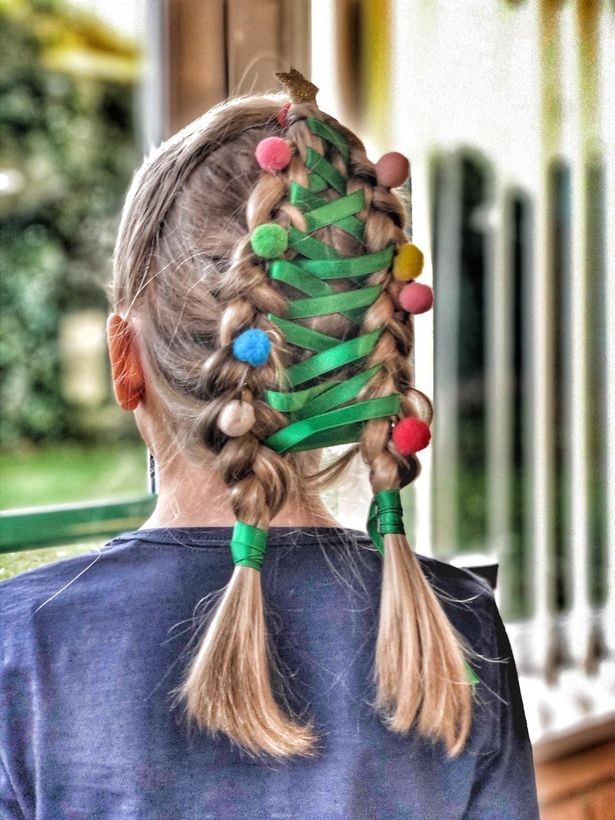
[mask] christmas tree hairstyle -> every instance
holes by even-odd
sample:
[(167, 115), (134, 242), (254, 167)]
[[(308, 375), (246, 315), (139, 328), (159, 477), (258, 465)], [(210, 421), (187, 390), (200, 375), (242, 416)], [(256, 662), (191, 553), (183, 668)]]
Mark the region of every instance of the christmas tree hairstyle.
[[(278, 94), (231, 99), (213, 109), (160, 146), (139, 169), (126, 201), (116, 248), (112, 294), (113, 308), (136, 326), (154, 409), (165, 432), (155, 451), (159, 460), (179, 449), (200, 464), (211, 460), (223, 477), (237, 521), (230, 546), (235, 571), (203, 622), (203, 634), (176, 695), (194, 724), (215, 736), (220, 731), (251, 756), (315, 755), (318, 742), (312, 723), (300, 722), (273, 695), (260, 572), (266, 551), (268, 525), (290, 497), (311, 496), (337, 480), (358, 450), (367, 465), (374, 494), (367, 529), (382, 557), (382, 585), (374, 670), (375, 708), (390, 730), (405, 735), (414, 725), (424, 737), (443, 742), (450, 757), (462, 752), (471, 729), (474, 675), (466, 660), (474, 654), (446, 616), (405, 536), (398, 490), (417, 476), (421, 468), (414, 453), (429, 444), (432, 407), (428, 398), (411, 384), (412, 325), (407, 316), (430, 309), (431, 289), (414, 281), (421, 271), (423, 255), (406, 237), (404, 203), (391, 189), (402, 185), (408, 174), (408, 160), (396, 153), (386, 154), (374, 167), (358, 137), (316, 107), (316, 88), (293, 70), (280, 77), (290, 90), (290, 97)], [(324, 469), (314, 461), (320, 447), (355, 443)]]

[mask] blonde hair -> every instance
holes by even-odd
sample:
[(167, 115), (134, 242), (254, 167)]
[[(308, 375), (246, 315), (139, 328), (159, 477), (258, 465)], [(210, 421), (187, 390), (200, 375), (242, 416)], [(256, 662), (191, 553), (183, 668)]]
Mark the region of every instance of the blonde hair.
[[(311, 472), (308, 452), (277, 454), (262, 441), (289, 421), (262, 399), (263, 390), (278, 387), (279, 373), (302, 357), (267, 318), (269, 312), (283, 316), (289, 295), (288, 286), (269, 277), (250, 247), (250, 233), (256, 226), (271, 221), (305, 230), (305, 216), (288, 198), (291, 180), (307, 185), (306, 152), (308, 145), (325, 154), (324, 142), (307, 127), (307, 117), (318, 117), (336, 128), (349, 143), (349, 160), (334, 155), (329, 160), (346, 179), (348, 193), (361, 188), (365, 191), (364, 244), (332, 225), (314, 234), (345, 256), (378, 251), (391, 242), (404, 243), (405, 211), (400, 196), (376, 184), (375, 172), (358, 137), (309, 103), (290, 105), (284, 134), (294, 149), (289, 167), (279, 174), (262, 173), (254, 158), (255, 147), (264, 137), (283, 134), (275, 116), (287, 99), (283, 94), (232, 99), (217, 106), (160, 146), (138, 170), (126, 201), (116, 247), (112, 299), (115, 311), (136, 320), (148, 383), (167, 438), (168, 454), (178, 449), (197, 462), (212, 457), (226, 484), (236, 518), (264, 529), (290, 497), (318, 493), (341, 475), (358, 449), (367, 465), (373, 492), (400, 488), (400, 475), (417, 477), (421, 466), (414, 456), (404, 460), (390, 445), (390, 422), (386, 417), (365, 422), (360, 442), (323, 469)], [(374, 706), (391, 731), (406, 735), (415, 724), (421, 735), (444, 743), (451, 758), (464, 750), (472, 722), (472, 688), (466, 677), (465, 658), (473, 652), (450, 623), (404, 534), (385, 534), (381, 595), (374, 673), (376, 696)], [(176, 695), (198, 727), (215, 735), (221, 731), (250, 755), (281, 757), (316, 754), (317, 740), (312, 723), (299, 721), (276, 701), (272, 688), (273, 657), (266, 632), (260, 571), (236, 565), (230, 580), (203, 623), (204, 633)], [(430, 399), (412, 386), (413, 327), (397, 308), (394, 278), (388, 268), (371, 275), (369, 285), (382, 284), (382, 293), (366, 312), (360, 333), (384, 328), (365, 366), (383, 365), (358, 395), (362, 400), (400, 392), (403, 414), (432, 422)], [(248, 380), (257, 422), (249, 434), (228, 439), (215, 424), (220, 410)], [(263, 367), (249, 369), (232, 355), (230, 344), (237, 334), (252, 326), (265, 330), (272, 340), (272, 355)], [(311, 328), (344, 339), (357, 332), (342, 314), (331, 314), (303, 320)]]

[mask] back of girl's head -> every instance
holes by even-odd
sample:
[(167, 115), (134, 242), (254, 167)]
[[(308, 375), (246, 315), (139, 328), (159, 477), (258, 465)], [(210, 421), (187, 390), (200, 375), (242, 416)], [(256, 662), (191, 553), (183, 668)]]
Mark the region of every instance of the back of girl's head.
[[(367, 465), (374, 494), (397, 490), (420, 473), (415, 454), (402, 455), (391, 442), (391, 415), (364, 419), (352, 446), (326, 468), (318, 468), (318, 451), (274, 447), (275, 433), (289, 426), (289, 415), (268, 397), (287, 387), (289, 370), (310, 358), (310, 349), (289, 341), (284, 322), (298, 287), (296, 279), (271, 275), (271, 258), (255, 252), (254, 229), (272, 223), (318, 241), (329, 259), (349, 259), (400, 248), (405, 243), (403, 202), (395, 192), (381, 184), (359, 138), (310, 102), (290, 103), (284, 94), (237, 98), (218, 106), (167, 141), (145, 161), (128, 193), (117, 244), (112, 296), (114, 310), (124, 316), (137, 336), (151, 402), (158, 417), (156, 459), (172, 459), (174, 451), (221, 471), (237, 521), (263, 546), (268, 524), (292, 495), (315, 493), (341, 474), (358, 449)], [(399, 526), (382, 536), (383, 567), (379, 630), (375, 651), (375, 707), (392, 732), (407, 733), (413, 727), (429, 738), (443, 741), (452, 756), (464, 749), (471, 721), (472, 691), (464, 675), (467, 648), (450, 623)], [(249, 754), (282, 757), (314, 754), (318, 743), (313, 729), (289, 713), (274, 699), (259, 569), (261, 561), (240, 560), (234, 551), (235, 568), (227, 587), (207, 616), (204, 633), (176, 695), (201, 730), (224, 733)], [(363, 359), (341, 360), (334, 377), (341, 384), (373, 367), (356, 398), (363, 401), (399, 395), (398, 416), (431, 422), (432, 408), (426, 396), (411, 386), (412, 323), (399, 302), (400, 283), (384, 261), (363, 283), (377, 293), (358, 320), (357, 310), (305, 311), (294, 323), (313, 332), (311, 345), (375, 334), (378, 339)], [(361, 208), (351, 216), (310, 225), (305, 201), (314, 206), (310, 175), (321, 160), (331, 186), (320, 186), (320, 203), (361, 191)], [(236, 339), (249, 330), (261, 331), (271, 343), (269, 355), (256, 366), (237, 355)], [(285, 140), (291, 157), (283, 168), (262, 168), (255, 156), (258, 145), (271, 136)], [(229, 403), (247, 395), (253, 419), (239, 435), (219, 422)], [(336, 277), (312, 295), (357, 290), (356, 277)], [(331, 374), (331, 369), (305, 381), (317, 392)], [(277, 257), (292, 262), (299, 254), (293, 243)]]

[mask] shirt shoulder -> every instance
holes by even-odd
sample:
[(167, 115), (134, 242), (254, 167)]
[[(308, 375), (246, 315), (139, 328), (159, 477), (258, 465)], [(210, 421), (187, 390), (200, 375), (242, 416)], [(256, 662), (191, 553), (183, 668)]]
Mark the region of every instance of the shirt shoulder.
[(493, 631), (495, 624), (493, 620), (493, 609), (497, 608), (495, 592), (487, 580), (469, 570), (438, 559), (417, 554), (417, 559), (426, 578), (440, 603), (455, 626), (465, 627), (466, 622), (473, 635), (479, 632), (484, 636), (487, 631)]
[(104, 557), (109, 557), (114, 552), (125, 551), (129, 544), (117, 542), (115, 538), (100, 546), (74, 556), (57, 560), (22, 572), (10, 578), (0, 581), (0, 637), (3, 631), (2, 624), (7, 622), (14, 623), (15, 617), (31, 615), (36, 608), (41, 605), (50, 597), (65, 589)]
[(455, 590), (460, 589), (470, 594), (494, 598), (494, 593), (492, 587), (486, 579), (468, 569), (428, 556), (417, 554), (417, 558), (427, 578), (435, 584), (442, 584)]

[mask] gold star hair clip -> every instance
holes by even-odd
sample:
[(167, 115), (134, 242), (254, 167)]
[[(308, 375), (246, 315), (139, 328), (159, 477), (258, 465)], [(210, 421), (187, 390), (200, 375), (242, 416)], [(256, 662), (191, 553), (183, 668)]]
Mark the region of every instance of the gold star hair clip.
[(292, 102), (297, 103), (305, 102), (309, 103), (311, 102), (315, 103), (317, 94), (319, 90), (315, 85), (308, 80), (292, 66), (289, 73), (276, 73), (275, 75), (288, 90)]

